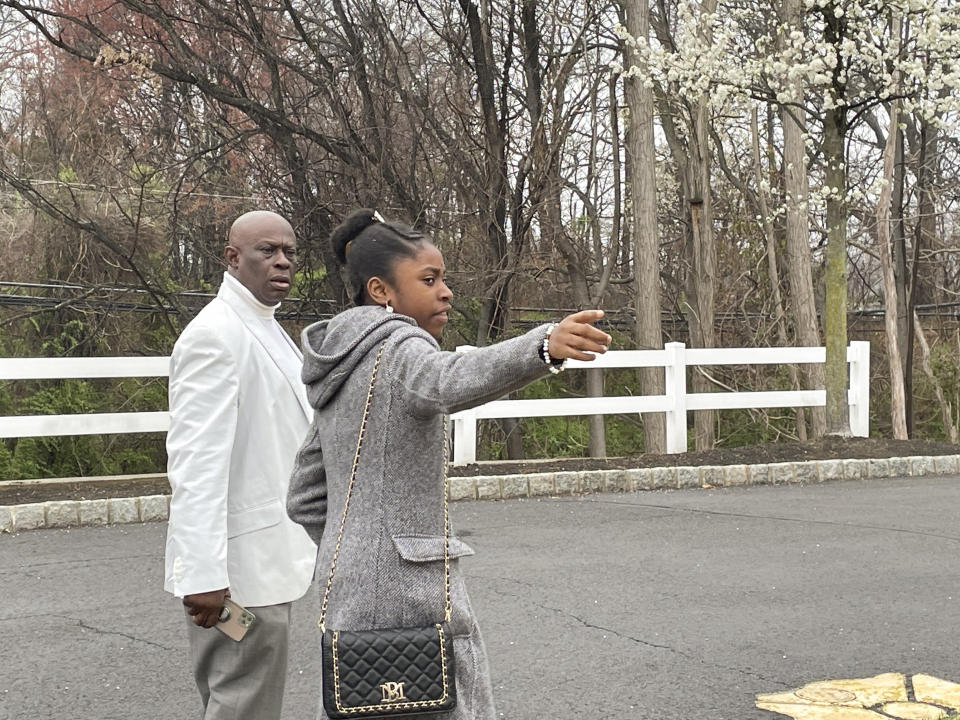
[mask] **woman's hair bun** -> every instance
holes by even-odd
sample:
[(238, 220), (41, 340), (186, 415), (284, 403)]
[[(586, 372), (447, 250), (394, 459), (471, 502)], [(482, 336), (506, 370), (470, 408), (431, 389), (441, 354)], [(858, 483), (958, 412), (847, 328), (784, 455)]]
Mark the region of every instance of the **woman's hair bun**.
[(330, 238), (331, 245), (336, 257), (341, 264), (346, 264), (347, 245), (355, 239), (365, 229), (376, 222), (374, 210), (364, 208), (353, 212), (338, 226), (333, 231)]

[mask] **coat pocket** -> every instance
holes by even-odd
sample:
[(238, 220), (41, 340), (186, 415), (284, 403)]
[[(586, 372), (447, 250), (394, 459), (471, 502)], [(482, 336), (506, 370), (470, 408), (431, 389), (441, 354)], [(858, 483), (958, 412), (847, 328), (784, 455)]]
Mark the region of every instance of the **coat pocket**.
[[(409, 535), (392, 536), (393, 542), (401, 558), (409, 562), (425, 562), (442, 561), (444, 557), (444, 536)], [(449, 542), (449, 556), (451, 560), (467, 556), (474, 555), (474, 550), (458, 538), (451, 536)]]
[(227, 525), (227, 537), (232, 538), (244, 534), (274, 526), (280, 523), (285, 515), (285, 509), (283, 503), (277, 498), (266, 503), (252, 507), (228, 512)]
[[(443, 570), (444, 536), (404, 535), (391, 538), (401, 559), (402, 586), (392, 596), (400, 611), (399, 626), (420, 625), (435, 622), (441, 617), (444, 605), (444, 575)], [(450, 589), (452, 610), (450, 624), (455, 637), (460, 637), (470, 634), (474, 625), (473, 613), (459, 564), (459, 558), (475, 554), (473, 550), (459, 538), (450, 537), (449, 551), (450, 565)]]

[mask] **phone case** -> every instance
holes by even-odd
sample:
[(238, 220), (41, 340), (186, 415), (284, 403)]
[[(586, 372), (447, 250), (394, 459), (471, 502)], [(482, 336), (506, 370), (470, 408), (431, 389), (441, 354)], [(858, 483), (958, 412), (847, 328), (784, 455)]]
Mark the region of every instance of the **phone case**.
[(255, 615), (245, 608), (239, 605), (230, 599), (226, 597), (219, 621), (215, 627), (235, 641), (239, 642), (245, 635), (255, 620)]

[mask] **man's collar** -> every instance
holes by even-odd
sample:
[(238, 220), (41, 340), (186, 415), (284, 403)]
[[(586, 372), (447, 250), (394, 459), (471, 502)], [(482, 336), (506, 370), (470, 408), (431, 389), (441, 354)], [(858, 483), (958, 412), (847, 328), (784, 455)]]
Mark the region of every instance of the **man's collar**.
[(274, 313), (280, 305), (280, 303), (271, 306), (263, 304), (254, 296), (252, 292), (231, 274), (225, 271), (223, 280), (222, 289), (230, 292), (243, 302), (251, 311), (259, 317), (266, 319), (274, 317)]

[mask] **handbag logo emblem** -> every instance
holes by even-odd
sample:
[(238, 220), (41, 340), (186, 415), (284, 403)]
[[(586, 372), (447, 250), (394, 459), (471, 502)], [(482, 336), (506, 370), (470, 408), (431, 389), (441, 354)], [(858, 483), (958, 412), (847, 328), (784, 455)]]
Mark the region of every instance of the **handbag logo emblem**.
[(406, 700), (403, 687), (404, 683), (392, 682), (388, 682), (380, 685), (382, 696), (381, 703), (392, 703)]

